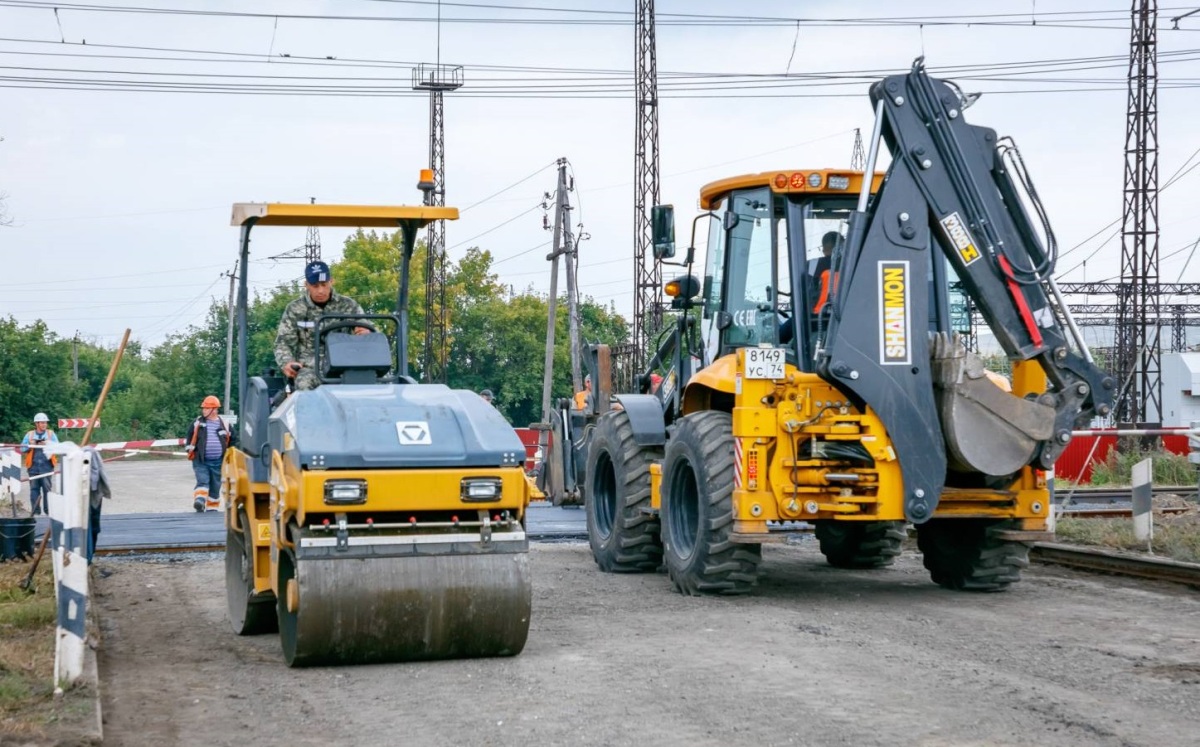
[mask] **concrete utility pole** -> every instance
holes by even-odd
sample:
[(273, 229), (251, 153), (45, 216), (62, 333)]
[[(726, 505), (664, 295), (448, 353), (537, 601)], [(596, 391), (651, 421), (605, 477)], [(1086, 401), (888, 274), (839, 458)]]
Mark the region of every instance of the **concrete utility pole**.
[(78, 350), (79, 335), (78, 330), (73, 338), (72, 345), (73, 373), (73, 382), (78, 385), (79, 379)]
[(233, 345), (234, 315), (235, 283), (237, 278), (238, 262), (235, 261), (235, 266), (232, 273), (228, 273), (230, 281), (229, 299), (227, 309), (228, 322), (227, 326), (225, 371), (224, 390), (224, 397), (222, 401), (224, 408), (224, 414), (229, 417), (232, 413), (231, 400), (232, 355)]
[[(566, 212), (564, 208), (567, 188), (566, 179), (565, 159), (559, 159), (558, 187), (556, 193), (552, 251), (547, 257), (551, 264), (551, 275), (548, 302), (548, 315), (544, 364), (544, 373), (542, 407), (542, 423), (551, 423), (551, 399), (555, 345), (559, 259), (564, 252), (562, 227), (564, 216)], [(545, 455), (548, 436), (548, 431), (540, 431), (539, 440)]]

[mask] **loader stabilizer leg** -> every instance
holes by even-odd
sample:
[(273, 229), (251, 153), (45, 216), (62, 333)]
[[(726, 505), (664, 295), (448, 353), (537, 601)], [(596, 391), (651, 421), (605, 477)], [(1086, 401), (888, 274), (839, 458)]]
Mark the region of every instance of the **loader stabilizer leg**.
[[(884, 183), (895, 187), (881, 191), (878, 204), (868, 214), (853, 214), (844, 260), (838, 269), (840, 278), (823, 356), (819, 358), (819, 374), (877, 412), (892, 440), (903, 473), (905, 517), (918, 524), (932, 517), (945, 482), (947, 459), (933, 391), (926, 325), (929, 303), (926, 272), (930, 242), (926, 203), (906, 167), (901, 162), (890, 171)], [(870, 247), (870, 257), (863, 255), (863, 246)], [(845, 313), (853, 303), (854, 313)]]

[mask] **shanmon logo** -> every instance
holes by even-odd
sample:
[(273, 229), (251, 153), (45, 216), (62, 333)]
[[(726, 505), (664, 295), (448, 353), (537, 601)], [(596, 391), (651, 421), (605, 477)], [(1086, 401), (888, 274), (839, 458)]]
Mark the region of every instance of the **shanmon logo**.
[(951, 213), (940, 220), (940, 222), (957, 251), (964, 264), (969, 265), (981, 257), (980, 253), (969, 231), (957, 213)]
[(884, 261), (878, 263), (881, 299), (881, 364), (907, 365), (911, 363), (910, 336), (909, 261)]

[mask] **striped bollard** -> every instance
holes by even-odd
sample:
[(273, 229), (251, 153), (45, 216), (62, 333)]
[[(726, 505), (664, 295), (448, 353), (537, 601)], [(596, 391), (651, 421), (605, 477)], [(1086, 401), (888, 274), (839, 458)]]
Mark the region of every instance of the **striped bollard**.
[(1146, 541), (1148, 550), (1150, 551), (1153, 533), (1152, 496), (1152, 459), (1148, 458), (1132, 466), (1132, 510), (1134, 534), (1136, 539)]
[(55, 693), (59, 694), (82, 676), (86, 641), (86, 616), (88, 596), (88, 566), (86, 556), (89, 514), (89, 487), (90, 455), (69, 441), (56, 447), (51, 452), (59, 455), (62, 468), (61, 493), (51, 492), (47, 498), (51, 525), (57, 611), (57, 624), (55, 662)]
[(0, 449), (0, 500), (10, 499), (15, 505), (21, 489), (21, 461), (19, 453), (14, 449)]

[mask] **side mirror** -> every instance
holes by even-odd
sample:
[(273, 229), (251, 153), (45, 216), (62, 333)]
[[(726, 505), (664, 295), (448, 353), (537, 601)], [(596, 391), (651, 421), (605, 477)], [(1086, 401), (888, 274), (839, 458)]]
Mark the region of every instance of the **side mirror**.
[(740, 215), (737, 213), (732, 211), (728, 211), (723, 214), (722, 222), (722, 226), (725, 231), (728, 231), (737, 226), (740, 221)]
[(654, 258), (659, 260), (673, 258), (675, 253), (674, 214), (672, 205), (654, 205), (651, 210), (651, 220), (653, 251)]

